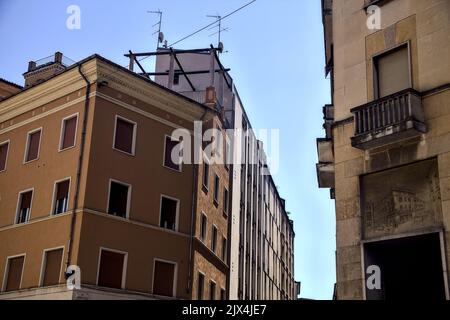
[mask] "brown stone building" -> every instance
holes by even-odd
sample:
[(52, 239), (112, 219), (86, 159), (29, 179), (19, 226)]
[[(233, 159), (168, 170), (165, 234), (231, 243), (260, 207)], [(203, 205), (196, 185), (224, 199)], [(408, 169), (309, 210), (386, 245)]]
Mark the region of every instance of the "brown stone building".
[[(81, 299), (151, 298), (222, 299), (227, 296), (228, 248), (229, 169), (222, 164), (178, 164), (172, 160), (171, 153), (177, 142), (169, 138), (175, 129), (185, 129), (193, 136), (195, 121), (201, 121), (205, 127), (225, 128), (220, 112), (213, 106), (206, 106), (168, 89), (96, 55), (69, 66), (65, 64), (62, 55), (57, 53), (53, 59), (42, 64), (30, 62), (25, 88), (0, 80), (0, 225), (0, 298)], [(66, 287), (66, 270), (71, 264), (81, 268), (72, 275), (80, 275), (81, 287), (78, 291)]]
[(322, 0), (326, 55), (326, 72), (331, 78), (332, 103), (324, 107), (326, 137), (318, 140), (319, 161), (317, 170), (320, 187), (331, 188), (331, 196), (336, 200), (336, 244), (337, 278), (336, 299), (449, 299), (448, 262), (450, 258), (450, 97), (450, 2), (446, 0), (359, 0), (350, 1)]

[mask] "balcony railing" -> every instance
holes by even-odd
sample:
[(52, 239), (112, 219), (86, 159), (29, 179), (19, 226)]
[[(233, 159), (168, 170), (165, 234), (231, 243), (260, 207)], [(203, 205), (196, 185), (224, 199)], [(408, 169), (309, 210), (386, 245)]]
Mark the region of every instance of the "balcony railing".
[(352, 139), (352, 145), (357, 148), (366, 150), (383, 145), (418, 136), (426, 132), (426, 128), (422, 106), (420, 93), (412, 89), (407, 89), (402, 91), (355, 108), (350, 111), (354, 114), (355, 124), (355, 135)]

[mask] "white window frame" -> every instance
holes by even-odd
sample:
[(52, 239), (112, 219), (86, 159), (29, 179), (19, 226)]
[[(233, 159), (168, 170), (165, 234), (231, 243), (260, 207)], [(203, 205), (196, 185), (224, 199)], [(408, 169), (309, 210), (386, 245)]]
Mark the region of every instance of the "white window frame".
[(7, 276), (9, 276), (9, 260), (16, 258), (23, 257), (24, 257), (24, 261), (23, 262), (21, 278), (19, 286), (19, 289), (21, 289), (26, 260), (26, 253), (23, 253), (21, 254), (9, 256), (6, 257), (6, 262), (4, 270), (3, 281), (1, 291), (4, 292), (5, 292), (7, 283), (6, 284)]
[(128, 187), (127, 202), (126, 215), (127, 216), (123, 217), (112, 215), (117, 218), (127, 219), (128, 221), (130, 214), (131, 203), (132, 185), (115, 179), (110, 178), (109, 180), (108, 193), (106, 210), (106, 214), (111, 215), (109, 212), (110, 194), (111, 190), (111, 186), (113, 182)]
[(69, 211), (70, 192), (71, 186), (71, 177), (68, 177), (61, 179), (54, 182), (54, 185), (52, 199), (52, 203), (50, 215), (53, 216), (57, 215), (54, 212), (55, 207), (56, 203), (56, 192), (57, 184), (62, 182), (69, 181), (69, 185), (67, 199), (67, 210), (64, 212), (57, 214), (58, 215), (66, 213)]
[(101, 260), (101, 255), (102, 251), (107, 251), (124, 255), (124, 258), (122, 270), (122, 274), (121, 289), (125, 289), (126, 283), (127, 266), (128, 260), (128, 252), (118, 250), (105, 247), (101, 246), (99, 249), (98, 262), (97, 270), (96, 283), (97, 287), (98, 285), (100, 268)]
[[(28, 132), (27, 131), (27, 136), (25, 150), (23, 162), (23, 164), (26, 164), (39, 160), (40, 156), (41, 146), (43, 134), (43, 127), (39, 127), (41, 128), (37, 128)], [(27, 159), (29, 151), (29, 144), (30, 136), (34, 133), (38, 132), (39, 130), (40, 132), (40, 136), (38, 150), (37, 158), (27, 161)]]
[[(158, 227), (163, 228), (161, 229), (169, 230), (173, 231), (178, 232), (179, 226), (179, 220), (180, 204), (180, 200), (176, 198), (169, 196), (165, 194), (161, 194), (160, 199), (159, 218)], [(162, 211), (161, 213), (162, 207), (162, 202), (163, 198), (164, 198), (178, 202), (177, 203), (176, 211), (175, 224), (175, 230), (168, 229), (163, 227), (161, 227), (161, 217)]]
[[(34, 187), (25, 190), (19, 191), (18, 196), (16, 207), (16, 213), (14, 217), (14, 225), (20, 225), (28, 223), (31, 219), (31, 215), (32, 211), (34, 197), (35, 191)], [(31, 191), (32, 193), (30, 204), (30, 209), (27, 221), (23, 223), (17, 223), (19, 211), (19, 205), (21, 201), (21, 195)]]
[[(137, 122), (133, 121), (122, 116), (115, 114), (114, 126), (113, 141), (112, 148), (117, 151), (131, 156), (135, 156), (136, 143), (137, 133)], [(132, 148), (132, 152), (130, 153), (127, 152), (116, 148), (115, 145), (116, 136), (117, 124), (118, 119), (133, 124), (133, 129)]]
[[(164, 142), (163, 157), (163, 161), (162, 166), (167, 169), (171, 170), (175, 172), (179, 172), (179, 173), (183, 172), (183, 163), (179, 164), (179, 168), (178, 170), (167, 166), (165, 164), (166, 146), (167, 142), (167, 138), (173, 139), (172, 138), (172, 136), (165, 134), (164, 137)], [(176, 141), (180, 142), (180, 140), (173, 140)]]
[(156, 261), (170, 264), (174, 265), (174, 273), (173, 282), (172, 297), (176, 297), (177, 284), (178, 276), (178, 263), (173, 261), (166, 260), (158, 258), (154, 258), (153, 261), (152, 283), (152, 294), (154, 294), (154, 285), (155, 273), (155, 269)]
[[(60, 134), (60, 138), (58, 152), (62, 152), (73, 148), (76, 147), (77, 139), (78, 127), (79, 113), (77, 112), (62, 119), (61, 124)], [(65, 121), (73, 119), (74, 118), (76, 118), (75, 134), (74, 138), (74, 142), (73, 146), (68, 147), (63, 149), (62, 147), (65, 130), (66, 130)]]
[[(218, 174), (214, 173), (214, 180), (213, 185), (214, 183), (213, 190), (213, 199), (214, 203), (218, 205), (220, 200), (220, 178)], [(217, 180), (217, 184), (216, 186), (216, 182)], [(216, 198), (216, 194), (217, 192), (217, 196)]]
[(7, 148), (6, 152), (5, 165), (4, 169), (0, 169), (0, 173), (5, 172), (7, 169), (8, 160), (10, 145), (10, 140), (8, 140), (10, 139), (6, 140), (0, 143), (0, 147), (6, 144), (8, 145)]
[(59, 279), (61, 279), (62, 274), (64, 267), (64, 260), (65, 246), (58, 246), (60, 247), (48, 248), (43, 250), (41, 266), (39, 281), (39, 287), (43, 287), (44, 275), (45, 270), (47, 262), (46, 256), (47, 252), (49, 252), (58, 250), (63, 249), (61, 260)]

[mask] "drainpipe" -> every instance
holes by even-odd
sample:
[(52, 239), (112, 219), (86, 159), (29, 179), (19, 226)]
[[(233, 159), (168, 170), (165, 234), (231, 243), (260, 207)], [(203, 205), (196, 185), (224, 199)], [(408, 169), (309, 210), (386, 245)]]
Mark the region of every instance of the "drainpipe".
[[(194, 163), (193, 166), (193, 183), (192, 187), (193, 191), (192, 200), (191, 216), (190, 235), (189, 251), (188, 276), (188, 281), (186, 290), (188, 294), (192, 291), (193, 278), (193, 268), (194, 270), (193, 261), (193, 249), (194, 233), (195, 225), (194, 223), (196, 210), (198, 186), (198, 174), (197, 174), (199, 166)], [(202, 123), (208, 111), (206, 108), (201, 118)], [(194, 146), (195, 144), (195, 131), (194, 133)], [(195, 155), (194, 158), (195, 160)]]
[[(76, 211), (78, 207), (80, 188), (81, 178), (82, 166), (84, 155), (84, 151), (86, 136), (88, 116), (89, 107), (90, 99), (90, 88), (91, 84), (85, 75), (82, 71), (82, 64), (78, 64), (78, 71), (86, 83), (86, 89), (84, 110), (84, 114), (83, 118), (81, 139), (79, 156), (77, 168), (76, 184), (75, 189), (74, 203), (73, 207), (70, 227), (70, 231), (68, 247), (67, 254), (66, 266), (66, 270), (71, 264), (71, 257), (73, 245), (74, 231), (76, 220)], [(71, 275), (66, 273), (66, 277)]]

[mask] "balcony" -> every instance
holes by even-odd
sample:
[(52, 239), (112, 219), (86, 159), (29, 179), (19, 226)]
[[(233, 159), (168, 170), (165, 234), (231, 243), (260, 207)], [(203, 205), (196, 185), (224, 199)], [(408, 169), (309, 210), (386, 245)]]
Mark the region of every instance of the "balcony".
[(325, 139), (317, 139), (317, 144), (318, 158), (319, 162), (316, 166), (319, 188), (334, 188), (334, 160), (333, 143), (331, 139)]
[(352, 109), (351, 111), (354, 115), (355, 123), (355, 134), (352, 138), (352, 146), (359, 149), (366, 150), (397, 142), (403, 140), (417, 137), (426, 132), (426, 128), (420, 93), (412, 89), (407, 89), (394, 94), (374, 101)]

